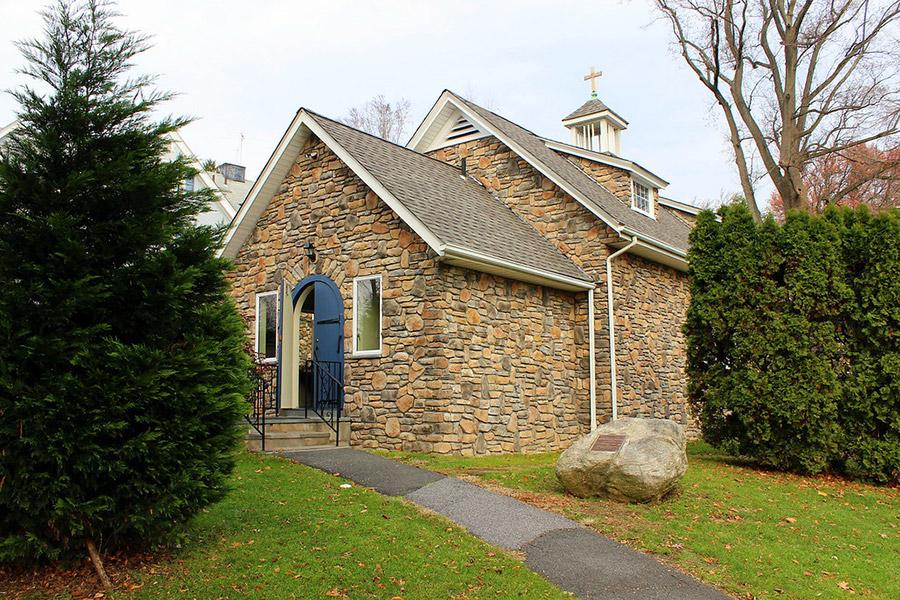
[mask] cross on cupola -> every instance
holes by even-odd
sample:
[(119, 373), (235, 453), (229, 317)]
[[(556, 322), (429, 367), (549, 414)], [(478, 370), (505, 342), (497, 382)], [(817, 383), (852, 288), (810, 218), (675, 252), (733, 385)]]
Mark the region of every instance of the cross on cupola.
[(596, 80), (603, 75), (602, 71), (596, 71), (595, 67), (592, 66), (589, 73), (584, 76), (584, 81), (590, 81), (591, 89), (591, 98), (596, 99), (597, 97)]
[(597, 79), (604, 74), (592, 66), (583, 79), (590, 82), (591, 88), (591, 98), (580, 107), (563, 119), (563, 125), (570, 130), (573, 144), (588, 150), (614, 154), (620, 154), (621, 149), (620, 132), (627, 128), (628, 123), (600, 100), (597, 94)]

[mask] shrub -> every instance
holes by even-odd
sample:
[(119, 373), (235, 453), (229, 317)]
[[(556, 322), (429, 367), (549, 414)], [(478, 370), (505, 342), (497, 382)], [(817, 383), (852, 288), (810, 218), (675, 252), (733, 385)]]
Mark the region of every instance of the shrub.
[(149, 78), (126, 78), (129, 63), (145, 44), (142, 37), (116, 30), (106, 6), (92, 2), (84, 6), (57, 5), (45, 15), (47, 40), (22, 43), (28, 73), (51, 87), (46, 97), (26, 87), (14, 94), (21, 104), (20, 123), (0, 154), (0, 425), (0, 559), (56, 558), (97, 543), (109, 548), (152, 541), (223, 495), (240, 434), (238, 423), (248, 386), (244, 328), (227, 294), (226, 263), (214, 256), (220, 233), (192, 223), (211, 198), (208, 192), (184, 192), (181, 182), (194, 173), (182, 159), (166, 162), (167, 134), (185, 123), (181, 120), (150, 121), (149, 113), (168, 96), (149, 91)]
[(745, 206), (735, 204), (701, 214), (691, 237), (690, 259), (692, 298), (685, 327), (688, 343), (689, 392), (706, 440), (724, 450), (754, 458), (771, 467), (808, 473), (832, 470), (879, 482), (896, 481), (900, 472), (900, 357), (897, 338), (900, 315), (900, 215), (895, 211), (871, 216), (866, 209), (829, 209), (823, 217), (793, 212), (781, 226), (769, 219), (757, 225)]

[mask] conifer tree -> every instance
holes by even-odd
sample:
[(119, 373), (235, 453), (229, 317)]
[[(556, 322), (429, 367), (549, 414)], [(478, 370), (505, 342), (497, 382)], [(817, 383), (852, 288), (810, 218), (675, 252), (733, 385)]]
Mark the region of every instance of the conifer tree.
[(177, 118), (154, 119), (154, 111), (171, 96), (153, 90), (153, 78), (131, 75), (133, 59), (148, 47), (147, 37), (117, 28), (115, 11), (103, 0), (61, 1), (44, 11), (44, 37), (19, 43), (32, 84), (12, 92), (19, 103), (19, 127), (0, 148), (0, 560), (56, 558), (88, 550), (97, 564), (100, 552), (153, 541), (223, 495), (240, 436), (239, 423), (249, 385), (244, 327), (227, 293), (226, 262), (215, 256), (221, 232), (193, 225), (195, 216), (209, 204), (211, 191), (187, 192), (181, 182), (195, 174), (184, 160), (167, 161), (168, 135), (187, 122)]

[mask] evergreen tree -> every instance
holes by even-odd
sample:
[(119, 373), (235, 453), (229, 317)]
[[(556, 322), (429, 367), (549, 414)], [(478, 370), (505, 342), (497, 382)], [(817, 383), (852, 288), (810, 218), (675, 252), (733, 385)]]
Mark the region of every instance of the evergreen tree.
[(20, 104), (20, 125), (0, 152), (0, 449), (0, 559), (56, 558), (96, 547), (106, 550), (153, 541), (223, 495), (240, 437), (239, 421), (249, 386), (244, 326), (227, 294), (226, 262), (214, 256), (221, 233), (192, 223), (211, 199), (210, 191), (186, 192), (181, 182), (195, 174), (184, 160), (165, 161), (169, 134), (185, 124), (184, 118), (155, 121), (152, 112), (170, 96), (152, 90), (152, 78), (129, 75), (133, 58), (148, 47), (145, 37), (115, 27), (116, 15), (104, 1), (69, 2), (62, 0), (44, 12), (44, 38), (19, 43), (27, 64), (23, 70), (43, 91), (27, 86), (12, 93)]

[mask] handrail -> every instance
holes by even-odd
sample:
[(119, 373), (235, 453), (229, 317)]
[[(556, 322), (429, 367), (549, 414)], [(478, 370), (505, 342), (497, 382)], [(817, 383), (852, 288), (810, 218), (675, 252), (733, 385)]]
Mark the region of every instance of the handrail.
[[(312, 408), (314, 413), (335, 432), (336, 446), (340, 444), (340, 422), (344, 396), (343, 371), (343, 363), (338, 361), (318, 361), (313, 359), (307, 361), (307, 368), (312, 376), (313, 400)], [(338, 372), (340, 379), (333, 373), (332, 369)], [(326, 406), (328, 410), (328, 416), (324, 415)]]
[(276, 410), (275, 380), (277, 376), (277, 365), (263, 362), (256, 357), (250, 371), (250, 377), (254, 384), (248, 397), (249, 411), (243, 418), (259, 433), (261, 440), (261, 451), (265, 452), (267, 419), (267, 412)]

